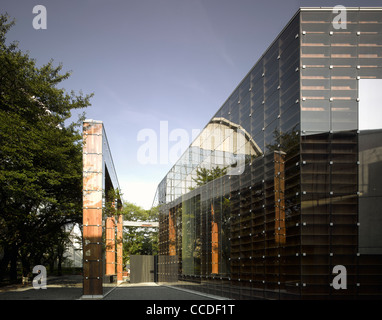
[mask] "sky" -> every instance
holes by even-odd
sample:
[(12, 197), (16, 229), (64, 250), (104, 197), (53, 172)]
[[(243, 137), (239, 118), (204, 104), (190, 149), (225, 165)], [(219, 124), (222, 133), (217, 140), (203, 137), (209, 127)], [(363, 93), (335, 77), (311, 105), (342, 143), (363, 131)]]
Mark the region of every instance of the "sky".
[[(8, 41), (18, 41), (20, 49), (34, 58), (39, 66), (47, 63), (53, 58), (54, 65), (63, 64), (63, 70), (72, 72), (71, 77), (60, 84), (69, 92), (72, 90), (86, 94), (94, 93), (90, 107), (83, 110), (86, 114), (86, 118), (103, 121), (124, 201), (131, 202), (146, 209), (151, 207), (157, 186), (174, 164), (173, 157), (159, 157), (176, 149), (177, 140), (169, 141), (171, 133), (182, 131), (189, 140), (184, 149), (192, 142), (192, 132), (203, 128), (233, 91), (300, 7), (339, 6), (382, 6), (382, 0), (317, 1), (307, 0), (143, 0), (1, 0), (0, 13), (7, 12), (16, 23), (7, 36)], [(139, 155), (147, 141), (140, 139), (147, 132), (152, 132), (151, 141), (157, 141), (157, 158), (146, 164)], [(45, 5), (47, 21), (46, 29), (35, 29), (32, 22), (39, 12), (31, 12), (36, 5)], [(179, 148), (179, 157), (183, 152)], [(73, 114), (74, 121), (78, 115)]]

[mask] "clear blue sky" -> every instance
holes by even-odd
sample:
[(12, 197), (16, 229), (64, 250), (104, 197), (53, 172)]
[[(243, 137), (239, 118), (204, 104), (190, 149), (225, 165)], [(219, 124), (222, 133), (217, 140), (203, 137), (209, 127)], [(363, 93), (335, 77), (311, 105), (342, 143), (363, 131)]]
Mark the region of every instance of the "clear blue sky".
[[(252, 67), (300, 6), (382, 6), (382, 1), (363, 0), (355, 1), (329, 1), (269, 0), (265, 1), (245, 0), (72, 0), (65, 1), (50, 0), (2, 0), (0, 7), (2, 13), (6, 12), (16, 20), (16, 25), (8, 35), (8, 41), (18, 40), (20, 49), (28, 51), (40, 66), (53, 59), (55, 64), (63, 63), (64, 70), (73, 70), (72, 76), (62, 84), (68, 91), (72, 90), (95, 94), (91, 106), (85, 110), (87, 118), (104, 121), (105, 126), (124, 200), (149, 208), (153, 200), (156, 187), (173, 164), (141, 164), (137, 159), (137, 152), (143, 142), (137, 141), (138, 132), (144, 129), (153, 129), (159, 136), (159, 121), (168, 121), (169, 130), (184, 129), (191, 135), (191, 129), (202, 129)], [(47, 30), (35, 30), (32, 25), (34, 5), (45, 5), (47, 12)]]

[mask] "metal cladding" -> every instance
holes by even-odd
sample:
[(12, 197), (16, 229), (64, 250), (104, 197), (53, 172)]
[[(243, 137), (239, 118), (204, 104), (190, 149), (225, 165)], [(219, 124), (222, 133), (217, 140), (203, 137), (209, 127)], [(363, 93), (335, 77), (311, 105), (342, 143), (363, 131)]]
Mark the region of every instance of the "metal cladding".
[(106, 275), (115, 275), (115, 265), (116, 261), (115, 256), (116, 251), (115, 232), (115, 226), (116, 228), (114, 217), (107, 217), (106, 220)]
[[(119, 245), (115, 245), (115, 229), (118, 225), (120, 234), (122, 230), (121, 224), (122, 220), (122, 215), (117, 216), (117, 224), (114, 217), (106, 217), (104, 213), (104, 196), (111, 189), (119, 189), (119, 186), (114, 167), (104, 128), (102, 121), (85, 120), (83, 124), (83, 238), (83, 296), (97, 297), (103, 295), (103, 289), (104, 275), (116, 275), (116, 268), (121, 271), (122, 269), (122, 260), (118, 258), (115, 264), (115, 247), (120, 251), (122, 250), (122, 237), (118, 234)], [(103, 237), (104, 227), (106, 227), (106, 249), (104, 247)], [(121, 207), (121, 199), (116, 199), (117, 207), (117, 212)], [(123, 252), (117, 252), (117, 257), (121, 257)], [(106, 251), (106, 260), (104, 256)]]
[(123, 265), (122, 267), (123, 259), (123, 217), (122, 215), (118, 215), (117, 220), (117, 237), (116, 235), (117, 241), (117, 245), (116, 243), (117, 251), (117, 271), (116, 269), (117, 275), (117, 282), (122, 282), (123, 278)]

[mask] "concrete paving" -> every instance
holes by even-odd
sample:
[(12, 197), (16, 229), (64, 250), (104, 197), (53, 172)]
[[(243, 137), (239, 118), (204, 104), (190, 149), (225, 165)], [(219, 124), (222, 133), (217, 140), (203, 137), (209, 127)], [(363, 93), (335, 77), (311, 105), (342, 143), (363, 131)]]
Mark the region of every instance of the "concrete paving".
[(122, 283), (122, 284), (110, 291), (110, 293), (105, 296), (103, 300), (189, 300), (215, 300), (213, 296), (208, 296), (186, 290), (178, 289), (172, 287), (159, 285), (155, 283), (140, 283), (136, 284)]
[(79, 299), (82, 295), (82, 276), (75, 276), (49, 277), (48, 276), (46, 289), (34, 289), (32, 283), (25, 285), (13, 285), (2, 287), (0, 287), (0, 300), (74, 300)]
[[(82, 276), (62, 276), (64, 277), (47, 278), (47, 289), (34, 289), (32, 284), (24, 285), (16, 285), (0, 287), (0, 300), (82, 300), (83, 291), (82, 286)], [(145, 283), (131, 284), (126, 282), (116, 286), (104, 287), (104, 295), (101, 300), (215, 300), (217, 297), (200, 294), (196, 292), (188, 290), (178, 289), (168, 286), (164, 286), (153, 283)]]

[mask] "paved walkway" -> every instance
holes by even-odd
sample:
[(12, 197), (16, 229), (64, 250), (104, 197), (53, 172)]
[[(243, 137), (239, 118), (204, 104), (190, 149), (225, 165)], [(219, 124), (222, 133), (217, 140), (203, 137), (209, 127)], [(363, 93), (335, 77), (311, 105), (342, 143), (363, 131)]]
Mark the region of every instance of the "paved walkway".
[(215, 300), (213, 296), (208, 296), (187, 290), (177, 289), (172, 287), (159, 285), (155, 283), (140, 283), (136, 284), (122, 283), (122, 284), (110, 291), (110, 293), (105, 295), (104, 300)]
[(82, 276), (64, 276), (60, 277), (48, 277), (47, 282), (47, 289), (34, 289), (31, 283), (27, 285), (20, 285), (22, 284), (0, 287), (0, 300), (74, 300), (79, 299), (82, 295), (83, 290), (82, 287)]
[[(31, 284), (26, 286), (18, 285), (0, 287), (0, 300), (80, 300), (83, 294), (82, 283), (82, 276), (62, 276), (64, 277), (47, 278), (47, 288), (35, 290)], [(203, 295), (196, 292), (179, 289), (167, 286), (162, 286), (155, 283), (141, 283), (137, 284), (123, 283), (116, 287), (104, 288), (104, 295), (103, 300), (213, 300), (217, 297)]]

